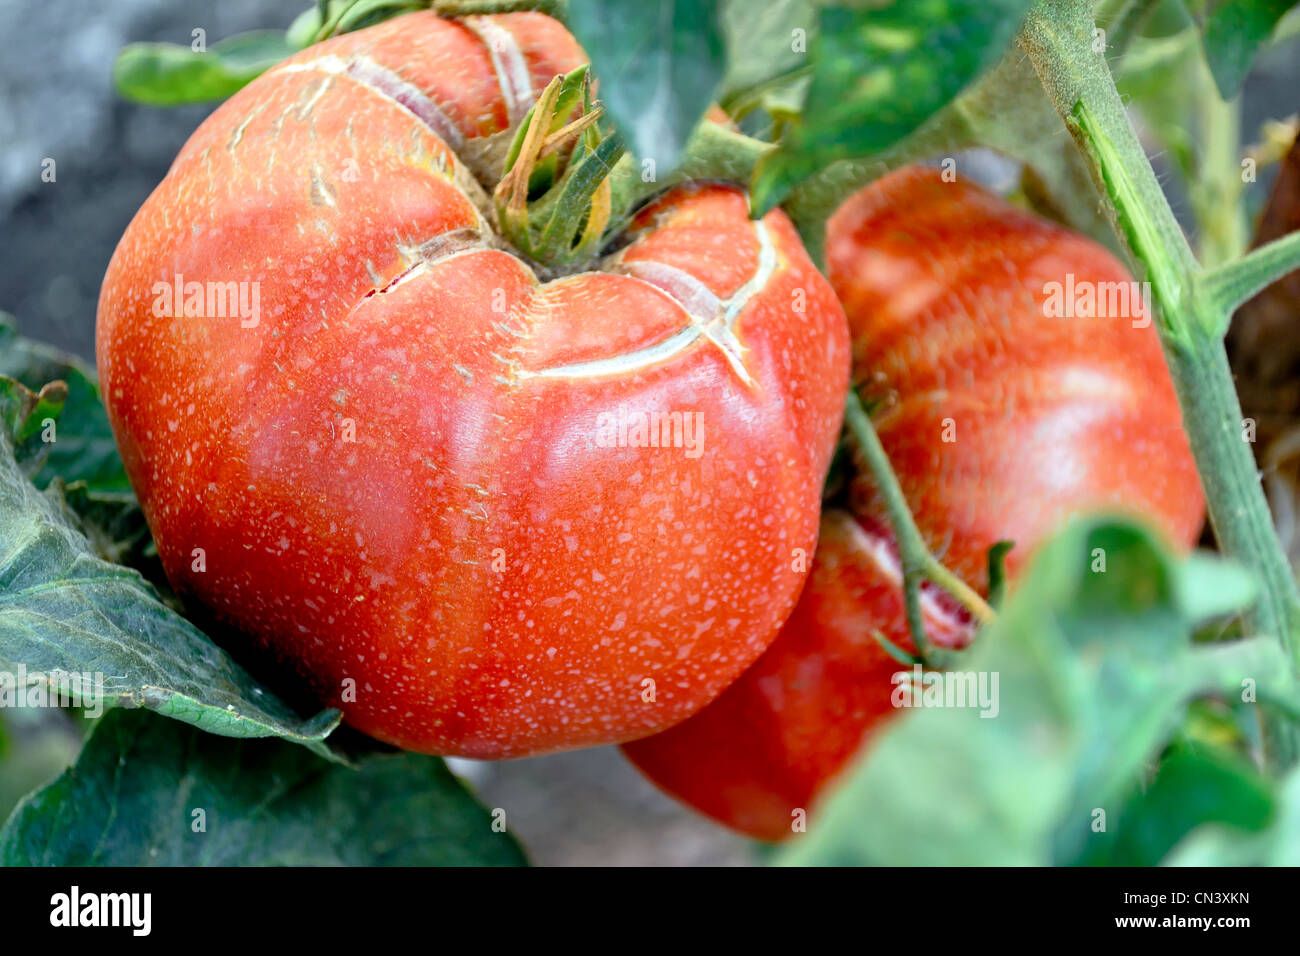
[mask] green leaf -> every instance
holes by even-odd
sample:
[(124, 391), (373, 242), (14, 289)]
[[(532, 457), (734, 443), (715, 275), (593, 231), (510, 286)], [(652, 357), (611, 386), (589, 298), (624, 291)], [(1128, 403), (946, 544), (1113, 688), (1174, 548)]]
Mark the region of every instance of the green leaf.
[(203, 633), (160, 601), (155, 590), (135, 571), (100, 559), (53, 492), (43, 495), (25, 478), (14, 461), (7, 436), (0, 435), (0, 671), (15, 675), (22, 667), (38, 685), (48, 684), (51, 672), (102, 674), (105, 704), (149, 708), (217, 734), (240, 737), (282, 736), (327, 753), (322, 742), (338, 723), (339, 714), (329, 710), (305, 721), (253, 679)]
[(119, 54), (113, 68), (114, 82), (119, 93), (127, 99), (151, 105), (168, 106), (225, 99), (267, 70), (296, 51), (282, 30), (258, 30), (236, 35), (216, 43), (204, 52), (197, 52), (190, 47), (167, 43), (136, 43), (128, 45)]
[(1004, 598), (1006, 587), (1005, 556), (1014, 546), (1014, 542), (1009, 540), (1000, 540), (990, 547), (987, 554), (987, 563), (989, 587), (988, 592), (990, 605), (996, 608), (1000, 606)]
[(99, 723), (72, 770), (22, 803), (0, 833), (0, 866), (224, 866), (247, 865), (342, 866), (520, 865), (526, 861), (511, 835), (493, 832), (493, 820), (438, 758), (401, 754), (368, 756), (355, 770), (320, 760), (303, 749), (275, 741), (237, 741), (215, 737), (143, 712), (112, 712)]
[(304, 49), (316, 42), (316, 37), (323, 25), (320, 5), (316, 4), (301, 12), (291, 23), (285, 34), (285, 40), (288, 46), (294, 50)]
[(790, 128), (779, 149), (760, 163), (753, 186), (755, 214), (760, 215), (781, 201), (791, 188), (835, 160), (870, 157), (883, 152), (915, 130), (1004, 54), (1031, 0), (885, 0), (870, 4), (834, 4), (821, 8), (817, 34), (811, 43), (812, 80), (802, 116)]
[(1295, 5), (1296, 0), (1224, 0), (1215, 6), (1201, 32), (1207, 60), (1217, 86), (1225, 99), (1235, 98), (1240, 92), (1258, 50), (1266, 43), (1280, 19)]
[(126, 565), (144, 572), (142, 565), (149, 564), (149, 572), (145, 576), (156, 586), (166, 582), (161, 569), (156, 567), (156, 550), (142, 510), (133, 495), (116, 495), (96, 493), (83, 481), (67, 485), (57, 478), (46, 496), (52, 499), (61, 498), (78, 528), (87, 538), (95, 554), (111, 563)]
[(331, 4), (335, 11), (326, 22), (323, 31), (323, 36), (332, 36), (361, 29), (406, 12), (429, 6), (428, 0), (352, 0)]
[(725, 70), (718, 0), (654, 0), (631, 4), (618, 0), (570, 0), (566, 21), (590, 57), (599, 95), (639, 159), (654, 159), (660, 177), (676, 165), (685, 141), (713, 99)]
[(34, 479), (41, 488), (57, 476), (68, 482), (84, 481), (91, 492), (129, 495), (131, 490), (100, 396), (95, 374), (77, 359), (50, 347), (19, 337), (13, 317), (0, 311), (0, 376), (11, 377), (35, 392), (52, 381), (64, 381), (68, 387), (68, 394), (57, 420), (55, 439), (49, 446), (49, 457)]
[(6, 819), (20, 799), (31, 791), (52, 781), (74, 761), (80, 748), (81, 740), (65, 714), (58, 710), (28, 710), (0, 709), (0, 821)]
[(1275, 801), (1270, 782), (1239, 757), (1212, 749), (1176, 747), (1162, 762), (1152, 783), (1132, 796), (1119, 813), (1107, 821), (1107, 830), (1093, 834), (1080, 862), (1089, 865), (1124, 866), (1156, 866), (1182, 838), (1202, 824), (1217, 823), (1248, 831), (1262, 831), (1271, 821)]
[(870, 160), (840, 160), (792, 191), (783, 207), (795, 222), (811, 255), (819, 262), (824, 243), (826, 221), (851, 192), (893, 169), (925, 159), (948, 157), (971, 147), (988, 147), (1025, 164), (1025, 187), (1039, 210), (1114, 249), (1115, 234), (1101, 212), (1103, 208), (1086, 161), (1058, 115), (1031, 64), (1020, 49), (1012, 47), (997, 65), (909, 136)]
[(1187, 698), (1208, 686), (1229, 686), (1243, 670), (1267, 682), (1281, 659), (1275, 643), (1222, 644), (1192, 651), (1179, 581), (1182, 570), (1150, 531), (1123, 521), (1097, 518), (1076, 522), (1043, 548), (994, 624), (985, 630), (961, 664), (964, 671), (982, 675), (993, 694), (986, 707), (920, 707), (894, 720), (813, 815), (808, 834), (787, 849), (780, 862), (798, 864), (923, 864), (1039, 865), (1076, 859), (1084, 847), (1094, 812), (1126, 794), (1182, 716)]
[[(66, 397), (54, 414), (56, 428), (45, 428), (46, 416), (35, 412), (28, 414), (29, 429), (40, 428), (15, 448), (18, 459), (39, 487), (54, 487), (75, 514), (77, 523), (90, 540), (96, 554), (114, 563), (124, 563), (143, 571), (159, 587), (165, 584), (144, 516), (134, 496), (118, 452), (94, 374), (76, 358), (19, 336), (12, 317), (0, 312), (0, 377), (10, 376), (29, 389), (38, 390), (48, 382), (66, 385)], [(21, 403), (20, 397), (12, 394), (8, 400)]]
[(24, 475), (31, 475), (43, 468), (49, 454), (50, 443), (43, 440), (66, 400), (68, 390), (62, 382), (53, 382), (41, 389), (39, 394), (11, 379), (0, 376), (0, 429), (13, 448), (13, 453)]
[(807, 50), (808, 39), (816, 32), (817, 10), (812, 0), (726, 0), (721, 11), (727, 66), (718, 96), (719, 101), (733, 117), (757, 106), (774, 107), (787, 114), (801, 106), (806, 90), (806, 78), (811, 66)]
[(1259, 592), (1255, 581), (1245, 569), (1236, 563), (1220, 559), (1205, 553), (1194, 553), (1186, 561), (1178, 578), (1179, 602), (1184, 616), (1187, 620), (1198, 623), (1231, 615), (1239, 608), (1250, 606)]
[(1174, 849), (1163, 861), (1164, 865), (1201, 867), (1248, 866), (1300, 866), (1300, 770), (1292, 770), (1276, 789), (1274, 821), (1263, 833), (1257, 833), (1243, 828), (1232, 820), (1211, 822), (1199, 827), (1176, 845)]

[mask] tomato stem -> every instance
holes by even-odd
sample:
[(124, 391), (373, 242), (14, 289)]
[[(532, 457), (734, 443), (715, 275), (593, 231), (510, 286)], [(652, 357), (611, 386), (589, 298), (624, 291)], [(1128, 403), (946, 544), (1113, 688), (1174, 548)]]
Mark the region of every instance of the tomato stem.
[[(1300, 672), (1300, 589), (1276, 535), (1251, 449), (1243, 436), (1242, 414), (1222, 340), (1233, 298), (1293, 266), (1300, 240), (1279, 240), (1277, 250), (1264, 249), (1207, 274), (1201, 269), (1172, 211), (1133, 128), (1102, 52), (1093, 49), (1091, 5), (1070, 0), (1040, 0), (1029, 13), (1020, 39), (1053, 102), (1082, 149), (1095, 178), (1109, 200), (1108, 212), (1134, 263), (1151, 280), (1158, 329), (1206, 496), (1210, 521), (1223, 553), (1249, 568), (1261, 586), (1261, 596), (1248, 619), (1255, 629), (1280, 641), (1295, 675)], [(1296, 728), (1285, 720), (1263, 715), (1266, 757), (1279, 768), (1293, 764), (1298, 753)]]
[[(624, 155), (624, 146), (616, 133), (603, 133), (597, 124), (604, 111), (591, 97), (588, 68), (584, 66), (566, 75), (554, 77), (524, 118), (507, 155), (505, 171), (493, 194), (500, 233), (519, 251), (544, 266), (552, 268), (579, 266), (598, 254), (612, 213), (611, 175)], [(541, 196), (531, 197), (536, 189), (542, 189)]]
[(1198, 223), (1197, 256), (1203, 268), (1217, 267), (1242, 255), (1248, 244), (1248, 227), (1241, 200), (1245, 185), (1240, 162), (1241, 121), (1239, 100), (1223, 100), (1207, 63), (1203, 57), (1196, 57), (1194, 75), (1196, 114), (1199, 118), (1200, 150), (1189, 187), (1189, 199)]
[(983, 624), (991, 622), (997, 615), (986, 601), (969, 585), (935, 558), (926, 545), (887, 455), (855, 389), (850, 389), (846, 405), (846, 422), (867, 465), (887, 509), (902, 563), (906, 613), (917, 655), (923, 661), (927, 661), (931, 653), (920, 604), (920, 585), (927, 579), (956, 598)]
[(905, 651), (892, 642), (881, 630), (875, 628), (871, 635), (884, 650), (897, 662), (905, 666), (911, 666), (925, 663), (922, 659)]
[(1209, 302), (1224, 322), (1218, 331), (1222, 335), (1227, 329), (1227, 321), (1236, 308), (1274, 282), (1296, 269), (1300, 269), (1300, 230), (1270, 242), (1239, 258), (1197, 275), (1196, 288), (1197, 294)]
[(978, 592), (927, 551), (923, 559), (923, 575), (932, 582), (947, 591), (955, 597), (983, 624), (991, 623), (997, 617), (994, 611)]
[[(681, 163), (661, 179), (654, 167), (626, 153), (617, 133), (600, 134), (595, 120), (603, 114), (599, 103), (587, 103), (578, 119), (567, 120), (575, 105), (565, 90), (587, 79), (585, 67), (562, 78), (556, 76), (527, 115), (507, 158), (507, 169), (494, 194), (502, 233), (515, 247), (543, 265), (562, 268), (579, 265), (599, 252), (601, 246), (621, 232), (641, 205), (674, 186), (688, 182), (723, 182), (746, 188), (760, 159), (775, 147), (710, 119), (700, 122), (687, 141)], [(561, 177), (541, 197), (528, 200), (528, 190), (539, 162), (576, 138), (578, 142)]]

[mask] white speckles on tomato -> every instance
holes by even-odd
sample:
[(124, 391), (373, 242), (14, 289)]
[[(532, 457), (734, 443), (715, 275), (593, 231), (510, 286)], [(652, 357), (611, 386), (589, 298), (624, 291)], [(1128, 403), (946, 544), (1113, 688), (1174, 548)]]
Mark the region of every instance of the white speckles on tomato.
[[(353, 676), (366, 690), (344, 708), (349, 723), (411, 749), (495, 758), (639, 737), (681, 719), (705, 703), (757, 656), (791, 606), (802, 579), (780, 573), (792, 544), (812, 550), (822, 475), (834, 442), (848, 369), (842, 315), (780, 212), (752, 225), (743, 194), (720, 186), (680, 189), (638, 215), (630, 244), (600, 270), (541, 283), (527, 266), (491, 244), (453, 155), (426, 122), (373, 84), (397, 74), (456, 122), (465, 142), (501, 125), (491, 74), (458, 77), (479, 50), (465, 32), (426, 12), (330, 41), (288, 64), (328, 55), (347, 65), (363, 43), (377, 71), (323, 85), (319, 71), (278, 68), (248, 86), (206, 121), (130, 228), (106, 279), (100, 353), (110, 413), (172, 581), (294, 661), (328, 702), (337, 703), (339, 681)], [(214, 320), (159, 321), (147, 312), (156, 271), (261, 281), (261, 324), (252, 330)], [(598, 447), (595, 419), (620, 408), (701, 413), (709, 441), (698, 459), (671, 447)], [(695, 321), (662, 286), (624, 272), (668, 275), (647, 262), (677, 270), (673, 289), (704, 288), (719, 302), (745, 293), (726, 339), (720, 327), (662, 360), (644, 351)], [(529, 41), (519, 47), (536, 76), (567, 72), (582, 58), (561, 26), (536, 14), (493, 18)], [(425, 241), (468, 228), (486, 241), (439, 259), (421, 249)], [(661, 683), (654, 707), (627, 692), (629, 661)], [(311, 204), (302, 171), (318, 169), (332, 203)], [(794, 319), (787, 308), (792, 283), (808, 290), (808, 314)], [(208, 574), (187, 572), (193, 540), (208, 547)], [(613, 358), (612, 373), (591, 375), (593, 361)], [(563, 368), (587, 370), (579, 377), (533, 374)], [(225, 146), (240, 123), (236, 162)], [(361, 177), (337, 174), (355, 157)], [(343, 439), (342, 419), (355, 424), (355, 441)], [(764, 265), (761, 234), (776, 255)]]

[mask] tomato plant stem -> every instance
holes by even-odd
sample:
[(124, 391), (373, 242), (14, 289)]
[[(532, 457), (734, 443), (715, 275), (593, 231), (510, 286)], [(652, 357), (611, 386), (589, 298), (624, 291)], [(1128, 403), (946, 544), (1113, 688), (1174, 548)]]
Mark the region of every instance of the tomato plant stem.
[(918, 657), (926, 661), (930, 653), (930, 644), (925, 629), (920, 603), (919, 585), (927, 579), (956, 597), (981, 623), (989, 623), (995, 616), (993, 610), (976, 591), (958, 576), (941, 564), (930, 552), (912, 515), (904, 494), (874, 427), (855, 390), (850, 388), (846, 406), (846, 422), (859, 450), (869, 469), (888, 512), (901, 559), (907, 619)]
[(1212, 304), (1221, 317), (1228, 318), (1236, 308), (1281, 277), (1300, 267), (1300, 230), (1284, 236), (1254, 250), (1243, 257), (1202, 273), (1197, 277), (1197, 295)]
[(1241, 201), (1244, 185), (1240, 163), (1240, 108), (1238, 100), (1226, 101), (1222, 98), (1208, 65), (1198, 56), (1195, 71), (1196, 109), (1199, 120), (1200, 148), (1195, 174), (1190, 185), (1190, 199), (1199, 225), (1197, 252), (1202, 268), (1213, 268), (1240, 257), (1247, 247), (1247, 224)]
[(982, 624), (990, 623), (995, 617), (995, 613), (989, 604), (968, 584), (927, 551), (924, 560), (923, 574), (930, 580), (957, 598), (976, 618)]
[[(1090, 4), (1069, 0), (1040, 0), (1027, 17), (1021, 40), (1054, 103), (1083, 150), (1096, 179), (1110, 201), (1112, 220), (1131, 254), (1152, 285), (1157, 325), (1205, 492), (1211, 524), (1223, 552), (1250, 569), (1261, 587), (1261, 595), (1250, 616), (1252, 627), (1281, 641), (1294, 673), (1300, 670), (1300, 590), (1276, 535), (1250, 447), (1243, 437), (1242, 415), (1220, 334), (1226, 323), (1225, 295), (1203, 295), (1202, 273), (1129, 120), (1102, 51), (1095, 49)], [(1297, 751), (1294, 724), (1267, 716), (1264, 742), (1270, 761), (1283, 767), (1294, 762)], [(1292, 253), (1289, 245), (1271, 255), (1284, 258)], [(1240, 270), (1251, 256), (1224, 269)], [(1229, 284), (1221, 278), (1210, 287), (1224, 288)]]

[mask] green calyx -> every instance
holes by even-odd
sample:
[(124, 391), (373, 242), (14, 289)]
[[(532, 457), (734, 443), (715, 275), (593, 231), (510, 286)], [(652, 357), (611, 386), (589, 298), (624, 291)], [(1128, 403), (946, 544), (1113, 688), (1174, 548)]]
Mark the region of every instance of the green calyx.
[(615, 132), (602, 132), (598, 124), (603, 109), (592, 97), (588, 68), (584, 66), (566, 75), (554, 77), (521, 123), (506, 158), (505, 172), (493, 195), (500, 233), (519, 251), (545, 267), (566, 268), (590, 259), (599, 249), (613, 210), (612, 172), (624, 153), (624, 145)]

